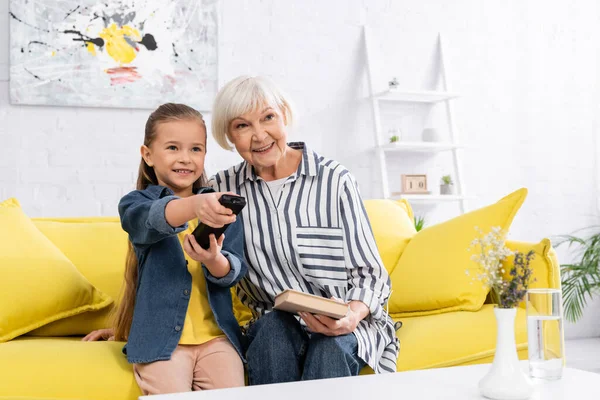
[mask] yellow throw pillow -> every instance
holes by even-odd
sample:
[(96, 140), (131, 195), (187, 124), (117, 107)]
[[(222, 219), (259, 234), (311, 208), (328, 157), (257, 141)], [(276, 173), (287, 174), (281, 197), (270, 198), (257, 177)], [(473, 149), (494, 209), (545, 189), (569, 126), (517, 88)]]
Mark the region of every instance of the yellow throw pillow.
[(417, 232), (415, 228), (413, 211), (409, 203), (405, 199), (396, 201), (388, 200), (366, 200), (364, 203), (371, 225), (378, 249), (386, 270), (391, 274), (407, 244)]
[(464, 270), (478, 267), (471, 257), (474, 253), (467, 249), (478, 234), (474, 227), (478, 227), (485, 232), (496, 226), (508, 231), (516, 213), (524, 202), (528, 189), (522, 188), (503, 198), (496, 203), (464, 214), (442, 223), (421, 230), (410, 240), (391, 275), (393, 291), (389, 301), (390, 315), (397, 317), (424, 315), (454, 311), (477, 311), (482, 307), (488, 291), (466, 274)]
[(41, 233), (21, 209), (17, 200), (13, 198), (0, 203), (0, 343), (4, 342), (56, 320), (88, 311), (100, 309), (109, 305), (113, 301), (110, 297), (94, 288), (78, 271), (68, 258)]
[(93, 217), (91, 218), (67, 218), (53, 219), (45, 218), (33, 219), (34, 223), (39, 230), (72, 261), (82, 275), (94, 286), (114, 299), (113, 304), (101, 310), (85, 313), (57, 321), (30, 332), (30, 335), (41, 336), (51, 336), (84, 335), (94, 330), (109, 327), (111, 313), (119, 303), (124, 274), (128, 241), (127, 234), (123, 231), (118, 217)]

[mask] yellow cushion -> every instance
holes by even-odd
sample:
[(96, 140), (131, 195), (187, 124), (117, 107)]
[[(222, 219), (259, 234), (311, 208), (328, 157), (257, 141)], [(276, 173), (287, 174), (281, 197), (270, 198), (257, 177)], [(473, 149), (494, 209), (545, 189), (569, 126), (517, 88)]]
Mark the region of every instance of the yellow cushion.
[(109, 296), (94, 288), (77, 270), (70, 260), (43, 235), (23, 212), (16, 199), (9, 199), (0, 204), (0, 343), (6, 341), (49, 323), (59, 319), (108, 306), (112, 300)]
[(82, 314), (54, 322), (31, 332), (30, 335), (47, 336), (84, 335), (94, 330), (108, 327), (110, 315), (119, 302), (121, 286), (124, 278), (125, 261), (127, 249), (127, 234), (122, 230), (118, 217), (102, 217), (95, 218), (34, 219), (35, 226), (48, 238), (70, 259), (85, 278), (97, 288), (110, 296), (115, 300), (112, 305), (101, 310)]
[(83, 342), (77, 338), (43, 338), (27, 336), (0, 345), (0, 395), (10, 398), (42, 398), (102, 400), (133, 400), (138, 398), (141, 394), (134, 377), (131, 366), (122, 353), (123, 342)]
[(470, 259), (474, 253), (468, 250), (471, 243), (478, 235), (475, 226), (486, 232), (496, 225), (508, 231), (516, 213), (526, 197), (527, 191), (524, 187), (503, 198), (496, 203), (462, 215), (442, 223), (420, 230), (408, 243), (391, 275), (393, 290), (389, 302), (390, 314), (395, 317), (422, 315), (461, 310), (468, 311), (475, 311), (481, 308), (488, 292), (479, 282), (473, 282), (472, 277), (465, 274), (467, 268), (477, 268), (477, 264)]
[(409, 203), (405, 199), (397, 201), (387, 200), (366, 200), (364, 203), (373, 231), (377, 246), (386, 270), (390, 273), (397, 264), (401, 254), (410, 240), (417, 232), (414, 225), (414, 217), (412, 209)]

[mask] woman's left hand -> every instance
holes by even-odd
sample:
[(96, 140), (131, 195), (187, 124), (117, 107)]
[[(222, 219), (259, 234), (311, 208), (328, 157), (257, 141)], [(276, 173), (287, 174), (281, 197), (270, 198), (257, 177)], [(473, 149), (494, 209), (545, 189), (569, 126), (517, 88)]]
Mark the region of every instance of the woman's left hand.
[(322, 315), (315, 315), (304, 312), (298, 313), (305, 322), (310, 331), (314, 333), (320, 333), (327, 336), (339, 336), (352, 333), (357, 327), (359, 323), (368, 313), (368, 308), (363, 302), (351, 302), (354, 303), (358, 303), (358, 305), (349, 306), (348, 312), (346, 316), (338, 320)]

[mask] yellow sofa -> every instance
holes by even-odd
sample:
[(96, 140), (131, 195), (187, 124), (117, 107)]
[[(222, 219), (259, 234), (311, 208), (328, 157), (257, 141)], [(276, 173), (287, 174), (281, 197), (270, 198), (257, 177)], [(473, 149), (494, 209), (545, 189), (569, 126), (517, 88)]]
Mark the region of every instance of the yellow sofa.
[[(127, 238), (116, 218), (42, 218), (32, 219), (35, 225), (76, 267), (93, 286), (116, 301), (98, 311), (87, 312), (59, 320), (0, 344), (0, 399), (136, 399), (140, 394), (130, 366), (121, 352), (123, 342), (81, 342), (81, 337), (87, 332), (107, 325), (108, 315), (118, 299), (123, 273)], [(472, 304), (459, 301), (455, 304), (439, 304), (439, 308), (401, 309), (407, 300), (397, 289), (410, 282), (400, 281), (407, 272), (402, 266), (410, 261), (410, 253), (419, 250), (411, 248), (411, 242), (425, 241), (429, 253), (437, 253), (428, 240), (435, 240), (440, 228), (433, 226), (419, 232), (414, 231), (412, 210), (407, 201), (370, 200), (365, 203), (380, 252), (392, 279), (394, 302), (390, 301), (390, 315), (404, 324), (397, 332), (401, 345), (397, 369), (400, 371), (492, 362), (494, 352), (496, 335), (493, 307), (485, 298), (487, 291), (483, 293), (485, 304)], [(549, 241), (545, 239), (536, 244), (507, 241), (508, 247), (522, 251), (534, 250), (536, 254), (533, 265), (536, 287), (559, 287), (558, 263)], [(527, 358), (527, 344), (525, 310), (519, 307), (515, 324), (516, 341), (520, 358)], [(414, 281), (411, 285), (421, 286), (414, 294), (416, 305), (420, 301), (418, 297), (436, 284), (436, 275), (424, 270), (429, 280)], [(238, 302), (238, 317), (243, 320), (247, 315)], [(429, 269), (429, 265), (418, 265), (412, 273), (418, 273), (417, 269)], [(442, 224), (443, 229), (457, 229), (451, 222), (449, 228)], [(498, 215), (502, 213), (497, 207), (491, 211)], [(452, 241), (455, 235), (445, 237), (444, 241)], [(417, 260), (427, 261), (423, 254)], [(362, 373), (372, 373), (368, 367)], [(475, 215), (478, 222), (483, 217)], [(453, 266), (443, 266), (445, 271)], [(467, 219), (466, 226), (473, 221)], [(458, 293), (457, 298), (465, 294)]]

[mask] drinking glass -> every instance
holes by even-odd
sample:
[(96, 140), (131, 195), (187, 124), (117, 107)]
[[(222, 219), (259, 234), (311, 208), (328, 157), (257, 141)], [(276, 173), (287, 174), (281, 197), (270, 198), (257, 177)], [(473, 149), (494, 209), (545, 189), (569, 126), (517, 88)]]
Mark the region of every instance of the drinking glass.
[(529, 369), (530, 376), (534, 378), (551, 379), (561, 379), (564, 363), (564, 348), (563, 315), (561, 293), (560, 289), (531, 289), (527, 291), (526, 301)]

